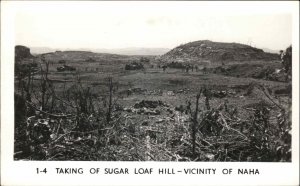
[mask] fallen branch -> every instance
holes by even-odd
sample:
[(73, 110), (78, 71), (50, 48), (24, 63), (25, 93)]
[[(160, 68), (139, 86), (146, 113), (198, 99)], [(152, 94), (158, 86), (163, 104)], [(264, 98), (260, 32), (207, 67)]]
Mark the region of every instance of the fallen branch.
[(229, 129), (229, 127), (223, 115), (221, 114), (223, 113), (219, 113), (220, 116), (227, 130)]
[(153, 155), (150, 154), (150, 152), (146, 152), (146, 155), (150, 157), (151, 159), (155, 161), (155, 157), (154, 159)]
[(78, 109), (78, 107), (73, 105), (72, 104), (65, 101), (60, 98), (54, 94), (54, 97), (65, 104), (71, 106), (73, 108)]
[(37, 108), (36, 107), (34, 104), (28, 101), (25, 102), (31, 107), (35, 109), (35, 110), (47, 115), (58, 118), (65, 118), (73, 116), (72, 115), (72, 114), (65, 115), (61, 115), (53, 114), (49, 113)]
[(113, 126), (108, 128), (98, 129), (96, 130), (104, 131), (105, 130), (109, 130), (113, 129), (115, 125), (113, 125)]
[(56, 142), (63, 137), (67, 135), (72, 133), (73, 132), (75, 131), (71, 131), (69, 132), (64, 134), (54, 140), (55, 141), (50, 142), (50, 144), (52, 144)]
[(229, 126), (229, 130), (232, 130), (238, 133), (242, 136), (247, 140), (248, 140), (248, 137), (247, 136), (243, 134), (239, 131), (230, 127)]
[(265, 86), (261, 86), (261, 87), (263, 90), (262, 91), (273, 104), (279, 108), (279, 109), (284, 110), (284, 109), (280, 104), (275, 102), (273, 99), (272, 97), (271, 99), (271, 96)]
[(46, 161), (52, 160), (54, 158), (59, 155), (64, 155), (61, 153), (57, 153), (59, 154), (56, 154), (53, 156), (47, 159)]

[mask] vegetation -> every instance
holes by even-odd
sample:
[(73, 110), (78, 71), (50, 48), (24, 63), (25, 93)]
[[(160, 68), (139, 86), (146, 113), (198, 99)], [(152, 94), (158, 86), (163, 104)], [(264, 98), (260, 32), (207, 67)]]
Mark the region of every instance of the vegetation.
[[(125, 61), (115, 61), (114, 57), (104, 60), (89, 61), (86, 53), (78, 53), (72, 52), (72, 57), (64, 60), (76, 67), (76, 71), (69, 71), (57, 72), (56, 68), (60, 66), (62, 58), (58, 55), (67, 56), (60, 52), (31, 58), (33, 64), (23, 63), (27, 59), (22, 59), (16, 64), (15, 83), (15, 150), (14, 159), (19, 160), (77, 160), (122, 161), (266, 161), (291, 161), (291, 99), (290, 78), (285, 81), (271, 80), (266, 78), (249, 76), (245, 77), (229, 76), (225, 73), (213, 73), (209, 70), (204, 70), (186, 72), (176, 68), (165, 69), (149, 67), (150, 64), (160, 63), (150, 57), (145, 60), (141, 58)], [(125, 70), (126, 64), (142, 64), (144, 70)], [(281, 68), (278, 63), (274, 62), (275, 67)], [(74, 59), (83, 59), (75, 63)], [(272, 63), (266, 63), (272, 67)]]

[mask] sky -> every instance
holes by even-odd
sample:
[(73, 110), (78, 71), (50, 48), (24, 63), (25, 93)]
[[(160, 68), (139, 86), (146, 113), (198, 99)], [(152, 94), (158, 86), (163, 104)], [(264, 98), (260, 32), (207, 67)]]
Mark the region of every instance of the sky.
[(246, 3), (238, 2), (197, 2), (193, 1), (185, 2), (147, 2), (138, 2), (134, 1), (124, 2), (75, 2), (38, 2), (19, 2), (14, 6), (15, 36), (15, 43), (31, 47), (69, 48), (74, 49), (83, 48), (96, 49), (105, 48), (110, 49), (132, 47), (159, 48), (173, 48), (181, 44), (193, 41), (202, 40), (210, 40), (218, 42), (234, 42), (252, 45), (258, 48), (267, 48), (275, 50), (284, 49), (292, 43), (292, 17), (291, 10), (295, 7), (293, 3), (275, 2), (250, 2)]

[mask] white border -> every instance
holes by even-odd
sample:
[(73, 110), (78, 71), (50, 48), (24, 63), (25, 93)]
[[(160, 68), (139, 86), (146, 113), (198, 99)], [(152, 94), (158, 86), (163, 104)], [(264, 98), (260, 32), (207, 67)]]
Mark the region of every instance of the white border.
[[(44, 6), (70, 6), (70, 5), (79, 7), (85, 6), (89, 3), (92, 7), (95, 2), (13, 2), (1, 1), (1, 185), (298, 185), (299, 181), (299, 83), (299, 2), (103, 2), (106, 3), (116, 4), (145, 6), (150, 5), (159, 7), (160, 3), (195, 4), (207, 5), (220, 13), (224, 12), (223, 6), (226, 6), (228, 14), (234, 15), (238, 13), (245, 14), (291, 13), (293, 20), (293, 115), (293, 137), (292, 146), (293, 152), (292, 163), (233, 163), (201, 162), (192, 163), (174, 162), (72, 162), (68, 161), (62, 162), (45, 162), (33, 161), (27, 162), (17, 161), (13, 161), (13, 143), (14, 139), (13, 132), (13, 115), (14, 111), (13, 104), (13, 84), (14, 44), (14, 16), (19, 7), (25, 6), (29, 9), (43, 3)], [(80, 175), (59, 175), (55, 174), (55, 167), (83, 167), (86, 173), (91, 168), (96, 167), (100, 168), (111, 167), (128, 168), (131, 170), (142, 167), (156, 169), (161, 168), (167, 168), (182, 169), (186, 167), (201, 168), (217, 168), (217, 175), (159, 175), (155, 174), (149, 175), (136, 175), (132, 174), (128, 175), (92, 175), (88, 174)], [(231, 168), (235, 170), (238, 168), (256, 168), (260, 170), (260, 175), (222, 175), (221, 170), (224, 168)], [(36, 168), (45, 168), (49, 169), (47, 175), (36, 174)], [(248, 7), (252, 11), (245, 11), (245, 7)]]

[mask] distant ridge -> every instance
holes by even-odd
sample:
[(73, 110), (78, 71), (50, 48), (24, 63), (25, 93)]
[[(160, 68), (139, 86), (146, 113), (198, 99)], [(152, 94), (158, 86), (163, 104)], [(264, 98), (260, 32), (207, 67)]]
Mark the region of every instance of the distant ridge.
[(267, 48), (262, 48), (263, 51), (269, 53), (278, 54), (279, 52), (279, 50), (274, 50)]
[(146, 48), (131, 47), (129, 48), (110, 49), (97, 49), (94, 51), (104, 53), (102, 52), (109, 53), (125, 55), (158, 55), (162, 55), (169, 51), (171, 49), (167, 48)]
[(146, 48), (132, 47), (127, 48), (107, 49), (103, 48), (97, 49), (81, 48), (77, 49), (61, 48), (62, 49), (56, 48), (58, 49), (46, 47), (30, 47), (32, 54), (38, 54), (49, 53), (57, 51), (88, 51), (98, 53), (108, 53), (112, 54), (129, 55), (162, 55), (169, 51), (171, 49), (165, 48)]

